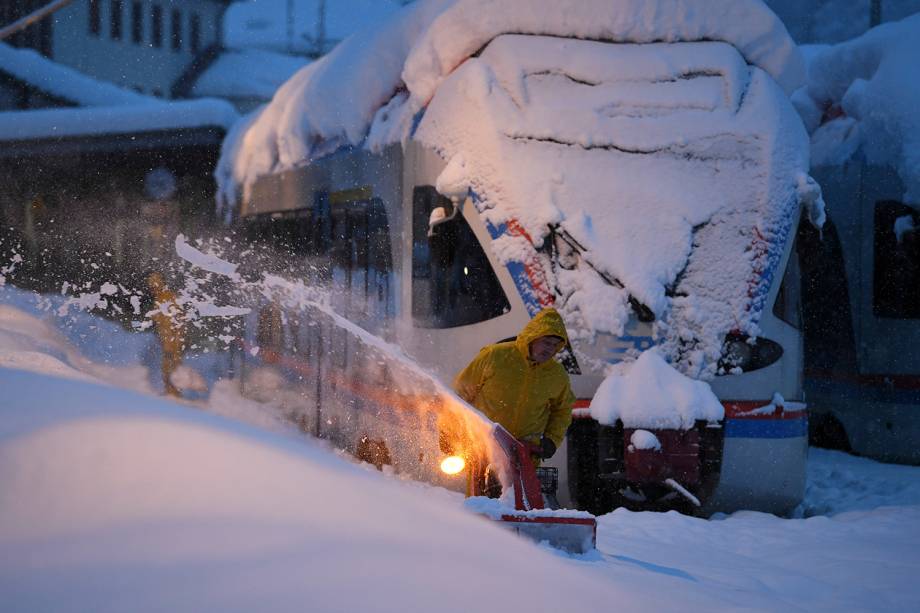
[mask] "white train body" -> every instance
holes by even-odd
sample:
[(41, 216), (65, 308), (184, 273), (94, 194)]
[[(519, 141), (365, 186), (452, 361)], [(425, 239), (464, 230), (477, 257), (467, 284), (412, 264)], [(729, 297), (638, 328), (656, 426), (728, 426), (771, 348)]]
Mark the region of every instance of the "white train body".
[[(694, 434), (674, 433), (674, 457), (700, 449), (687, 470), (706, 512), (751, 508), (786, 513), (800, 501), (804, 491), (807, 421), (802, 405), (802, 347), (798, 310), (798, 272), (792, 252), (807, 164), (807, 138), (779, 83), (788, 77), (789, 61), (753, 47), (747, 32), (714, 43), (706, 32), (670, 36), (652, 27), (646, 40), (617, 40), (613, 34), (580, 41), (560, 30), (548, 36), (476, 31), (468, 37), (479, 46), (465, 56), (460, 45), (440, 46), (436, 80), (421, 79), (425, 48), (451, 29), (436, 18), (409, 54), (403, 74), (410, 95), (397, 93), (377, 114), (362, 143), (331, 139), (314, 144), (309, 163), (275, 165), (274, 172), (248, 183), (239, 215), (253, 237), (294, 249), (333, 290), (333, 308), (355, 323), (398, 343), (420, 363), (448, 381), (485, 345), (512, 336), (543, 306), (558, 306), (572, 329), (574, 354), (564, 357), (577, 397), (576, 424), (551, 464), (559, 469), (559, 501), (599, 511), (628, 499), (641, 508), (659, 508), (675, 497), (629, 482), (637, 467), (623, 456), (624, 424), (595, 424), (586, 408), (611, 365), (626, 364), (654, 345), (684, 374), (707, 380), (726, 409), (719, 424), (700, 424)], [(323, 354), (340, 356), (323, 368), (372, 383), (349, 342), (326, 339)], [(322, 436), (321, 397), (314, 393), (303, 407)], [(369, 421), (350, 416), (350, 449)], [(453, 7), (457, 19), (477, 1), (459, 0)], [(406, 452), (393, 464), (432, 461)], [(321, 360), (319, 351), (299, 351), (302, 360)], [(279, 139), (274, 160), (291, 147)], [(742, 2), (761, 19), (765, 8)], [(402, 139), (386, 136), (402, 124)], [(613, 9), (597, 1), (601, 14)], [(638, 471), (670, 470), (663, 465)]]

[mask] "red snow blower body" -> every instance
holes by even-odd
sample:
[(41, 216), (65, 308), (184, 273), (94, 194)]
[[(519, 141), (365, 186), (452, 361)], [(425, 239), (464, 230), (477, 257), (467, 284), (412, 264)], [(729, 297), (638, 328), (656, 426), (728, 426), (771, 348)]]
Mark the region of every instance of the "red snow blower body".
[(587, 553), (596, 547), (596, 518), (589, 513), (563, 509), (547, 509), (544, 500), (543, 489), (527, 445), (515, 438), (501, 425), (496, 424), (491, 433), (506, 457), (500, 459), (505, 465), (505, 474), (510, 477), (514, 495), (515, 508), (502, 510), (500, 517), (492, 517), (513, 531), (536, 542), (546, 542), (552, 546), (573, 553)]

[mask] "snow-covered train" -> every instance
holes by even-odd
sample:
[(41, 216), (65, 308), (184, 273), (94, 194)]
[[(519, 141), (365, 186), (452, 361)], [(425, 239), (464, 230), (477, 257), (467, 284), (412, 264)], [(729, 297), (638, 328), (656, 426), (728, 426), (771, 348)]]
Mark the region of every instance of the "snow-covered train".
[[(802, 401), (799, 274), (792, 241), (803, 210), (820, 224), (820, 196), (807, 174), (807, 136), (786, 95), (801, 78), (801, 59), (779, 20), (759, 2), (558, 2), (535, 11), (524, 1), (418, 2), (362, 40), (360, 34), (294, 78), (228, 141), (222, 165), (225, 205), (239, 196), (235, 217), (250, 239), (290, 253), (313, 282), (333, 288), (331, 309), (369, 331), (394, 341), (447, 382), (485, 345), (512, 336), (541, 308), (554, 304), (566, 317), (573, 343), (562, 358), (579, 401), (567, 440), (550, 464), (559, 470), (559, 502), (599, 513), (620, 504), (637, 508), (681, 507), (698, 498), (704, 512), (750, 508), (786, 513), (800, 501), (804, 490), (808, 422)], [(316, 319), (308, 320), (269, 303), (251, 324), (259, 358), (247, 367), (252, 375), (276, 368), (296, 390), (286, 400), (306, 428), (375, 463), (421, 478), (449, 484), (436, 470), (438, 419), (403, 374), (395, 377), (376, 349)], [(683, 423), (588, 408), (604, 376), (626, 373), (639, 355), (652, 347), (683, 375), (708, 381), (724, 407), (724, 418)], [(636, 428), (654, 432), (662, 449), (642, 453), (629, 443)], [(603, 424), (591, 416), (615, 415)]]
[(920, 244), (915, 228), (920, 227), (920, 211), (903, 200), (904, 187), (894, 167), (869, 164), (860, 159), (838, 166), (822, 166), (815, 170), (833, 207), (821, 239), (815, 241), (810, 228), (805, 227), (801, 233), (811, 248), (803, 254), (803, 301), (807, 306), (805, 322), (806, 354), (804, 383), (812, 415), (811, 434), (815, 444), (843, 449), (885, 461), (920, 464), (920, 422), (917, 418), (920, 402)]
[(838, 447), (886, 461), (920, 463), (920, 248), (920, 166), (914, 157), (920, 137), (916, 108), (920, 98), (915, 76), (920, 15), (873, 29), (858, 38), (823, 49), (811, 59), (808, 87), (796, 94), (796, 104), (813, 135), (812, 169), (824, 188), (830, 212), (820, 241), (811, 228), (804, 226), (798, 239), (802, 245), (805, 367), (804, 387), (808, 398), (813, 441), (818, 445)]

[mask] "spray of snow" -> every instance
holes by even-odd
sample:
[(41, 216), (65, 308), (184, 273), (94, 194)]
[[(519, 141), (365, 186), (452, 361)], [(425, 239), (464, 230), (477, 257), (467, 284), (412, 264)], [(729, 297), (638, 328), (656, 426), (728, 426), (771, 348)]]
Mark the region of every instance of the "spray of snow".
[(2, 287), (6, 284), (7, 276), (13, 274), (18, 266), (22, 264), (23, 260), (22, 255), (14, 251), (10, 258), (9, 262), (2, 266), (0, 266), (0, 287)]
[(228, 277), (231, 281), (239, 281), (239, 276), (236, 271), (237, 265), (230, 263), (214, 254), (206, 254), (187, 243), (184, 235), (178, 234), (174, 242), (177, 255), (194, 266), (203, 270), (211, 272)]
[[(335, 445), (355, 453), (355, 435), (375, 435), (386, 442), (396, 467), (416, 478), (431, 477), (432, 462), (421, 463), (419, 457), (437, 458), (442, 418), (461, 443), (474, 445), (488, 459), (496, 451), (490, 433), (493, 424), (395, 346), (340, 315), (330, 289), (259, 270), (275, 256), (255, 253), (244, 265), (248, 277), (244, 280), (237, 265), (222, 254), (233, 243), (215, 239), (190, 241), (180, 234), (173, 243), (178, 260), (159, 262), (163, 286), (169, 294), (145, 313), (143, 306), (150, 303), (148, 295), (107, 280), (93, 292), (93, 283), (62, 283), (60, 296), (37, 297), (39, 311), (51, 312), (70, 329), (91, 313), (105, 313), (140, 332), (157, 325), (157, 336), (147, 350), (133, 359), (145, 362), (158, 375), (161, 336), (180, 338), (182, 362), (169, 376), (172, 384), (181, 390), (185, 400), (212, 406), (219, 400), (232, 408), (260, 403), (304, 431), (320, 432), (310, 426), (321, 416), (328, 427), (323, 435)], [(366, 365), (363, 381), (350, 381), (321, 367), (326, 376), (321, 405), (308, 398), (304, 379), (316, 377), (317, 365), (303, 362), (297, 355), (279, 358), (280, 347), (243, 346), (240, 341), (260, 338), (265, 312), (277, 314), (281, 325), (289, 325), (302, 332), (298, 343), (321, 333), (328, 339), (348, 338), (347, 343)], [(142, 375), (122, 378), (117, 371), (103, 372), (68, 353), (43, 357), (31, 346), (19, 347), (1, 362), (9, 366), (99, 380), (146, 391), (159, 388), (161, 382), (141, 368)], [(355, 416), (353, 399), (341, 399), (335, 390), (341, 387), (380, 403), (393, 413), (383, 419), (376, 412)], [(241, 385), (222, 380), (243, 348), (254, 358), (266, 354), (265, 361), (255, 360), (246, 366), (245, 387), (247, 400), (240, 397)], [(325, 352), (345, 350), (330, 341)], [(273, 367), (279, 359), (284, 360), (282, 370)], [(432, 479), (448, 479), (436, 472)], [(456, 487), (462, 481), (455, 479), (449, 485)], [(131, 303), (125, 310), (118, 303)], [(338, 363), (337, 354), (328, 357)]]

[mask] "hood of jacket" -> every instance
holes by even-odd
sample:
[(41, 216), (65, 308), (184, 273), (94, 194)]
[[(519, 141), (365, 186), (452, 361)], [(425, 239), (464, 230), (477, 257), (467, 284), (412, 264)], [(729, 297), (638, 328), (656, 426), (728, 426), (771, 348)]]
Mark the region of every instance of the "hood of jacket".
[(535, 315), (524, 327), (515, 340), (515, 345), (525, 358), (529, 359), (529, 346), (535, 340), (543, 336), (556, 336), (562, 338), (564, 342), (560, 349), (568, 344), (569, 340), (562, 317), (555, 308), (546, 308)]

